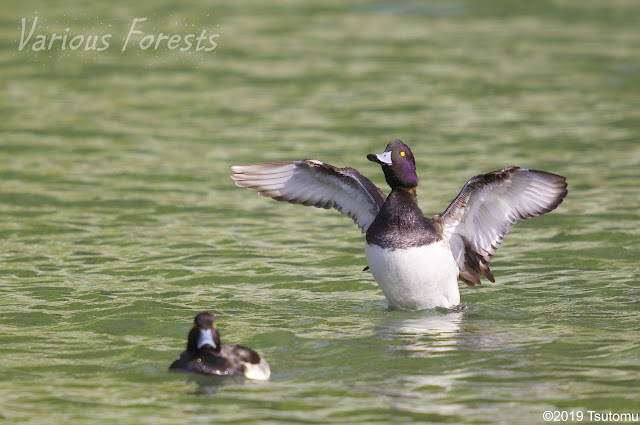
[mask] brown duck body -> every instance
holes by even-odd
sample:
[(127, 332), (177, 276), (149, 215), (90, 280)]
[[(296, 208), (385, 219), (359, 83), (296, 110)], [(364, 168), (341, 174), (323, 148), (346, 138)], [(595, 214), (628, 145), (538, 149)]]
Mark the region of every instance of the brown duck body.
[(209, 313), (201, 313), (196, 316), (193, 327), (188, 336), (187, 349), (171, 364), (170, 369), (183, 372), (188, 372), (219, 376), (243, 376), (249, 379), (264, 380), (270, 378), (270, 369), (266, 361), (260, 357), (258, 353), (251, 349), (240, 345), (221, 344), (219, 333), (215, 324), (215, 317)]

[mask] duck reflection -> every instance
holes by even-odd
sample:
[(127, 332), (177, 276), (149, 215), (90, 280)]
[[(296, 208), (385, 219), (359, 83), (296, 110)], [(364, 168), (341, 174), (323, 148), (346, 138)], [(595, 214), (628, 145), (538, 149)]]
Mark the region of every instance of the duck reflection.
[[(387, 349), (398, 352), (394, 357), (398, 370), (387, 382), (383, 389), (376, 391), (384, 396), (391, 407), (400, 411), (409, 411), (419, 413), (437, 414), (458, 419), (459, 406), (447, 402), (447, 393), (456, 387), (458, 381), (466, 379), (468, 371), (456, 367), (450, 368), (451, 360), (458, 356), (461, 328), (469, 311), (444, 312), (431, 310), (412, 313), (391, 311), (382, 321), (379, 328), (379, 337), (394, 342), (387, 344)], [(417, 361), (406, 362), (403, 358), (421, 359)]]
[(213, 396), (220, 390), (225, 387), (232, 387), (234, 388), (243, 387), (247, 385), (260, 385), (264, 382), (256, 381), (248, 381), (240, 377), (225, 377), (198, 375), (195, 374), (191, 375), (187, 375), (187, 382), (196, 384), (197, 385), (193, 392), (194, 395)]
[(411, 351), (415, 356), (430, 356), (437, 353), (441, 354), (455, 349), (457, 338), (463, 318), (467, 312), (463, 311), (456, 312), (423, 311), (416, 313), (392, 312), (384, 318), (380, 326), (379, 334), (382, 338), (405, 342), (402, 344), (389, 346), (393, 349)]

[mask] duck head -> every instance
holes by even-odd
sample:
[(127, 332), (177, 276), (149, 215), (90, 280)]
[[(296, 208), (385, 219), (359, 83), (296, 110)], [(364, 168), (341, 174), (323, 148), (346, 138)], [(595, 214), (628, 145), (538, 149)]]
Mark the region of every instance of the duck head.
[(187, 346), (187, 351), (194, 353), (203, 350), (207, 350), (220, 351), (221, 344), (220, 337), (215, 320), (215, 316), (210, 313), (204, 312), (197, 315), (194, 320), (194, 326), (189, 334)]
[(388, 144), (384, 152), (380, 154), (368, 154), (366, 159), (381, 164), (387, 182), (392, 189), (399, 188), (415, 188), (418, 184), (414, 157), (409, 147), (400, 140), (394, 140)]

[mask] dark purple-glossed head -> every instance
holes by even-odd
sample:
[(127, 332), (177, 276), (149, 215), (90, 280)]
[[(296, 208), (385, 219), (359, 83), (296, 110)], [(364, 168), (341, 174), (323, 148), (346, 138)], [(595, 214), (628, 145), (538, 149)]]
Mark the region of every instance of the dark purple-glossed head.
[(194, 353), (200, 350), (210, 350), (219, 351), (221, 346), (220, 337), (215, 320), (215, 316), (210, 313), (204, 312), (197, 315), (194, 320), (194, 326), (189, 334), (187, 345), (187, 351)]
[(370, 154), (366, 156), (368, 160), (381, 164), (387, 182), (392, 189), (399, 187), (404, 188), (415, 188), (418, 184), (414, 157), (409, 147), (400, 140), (394, 140), (388, 144), (384, 152), (380, 154)]

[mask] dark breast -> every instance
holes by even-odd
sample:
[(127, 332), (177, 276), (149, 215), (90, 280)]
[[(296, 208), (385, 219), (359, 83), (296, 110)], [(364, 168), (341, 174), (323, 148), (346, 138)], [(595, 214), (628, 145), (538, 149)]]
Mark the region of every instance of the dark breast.
[(367, 243), (390, 249), (401, 249), (427, 245), (441, 239), (442, 235), (441, 226), (424, 216), (417, 204), (417, 200), (414, 194), (401, 190), (392, 192), (366, 233), (366, 239)]

